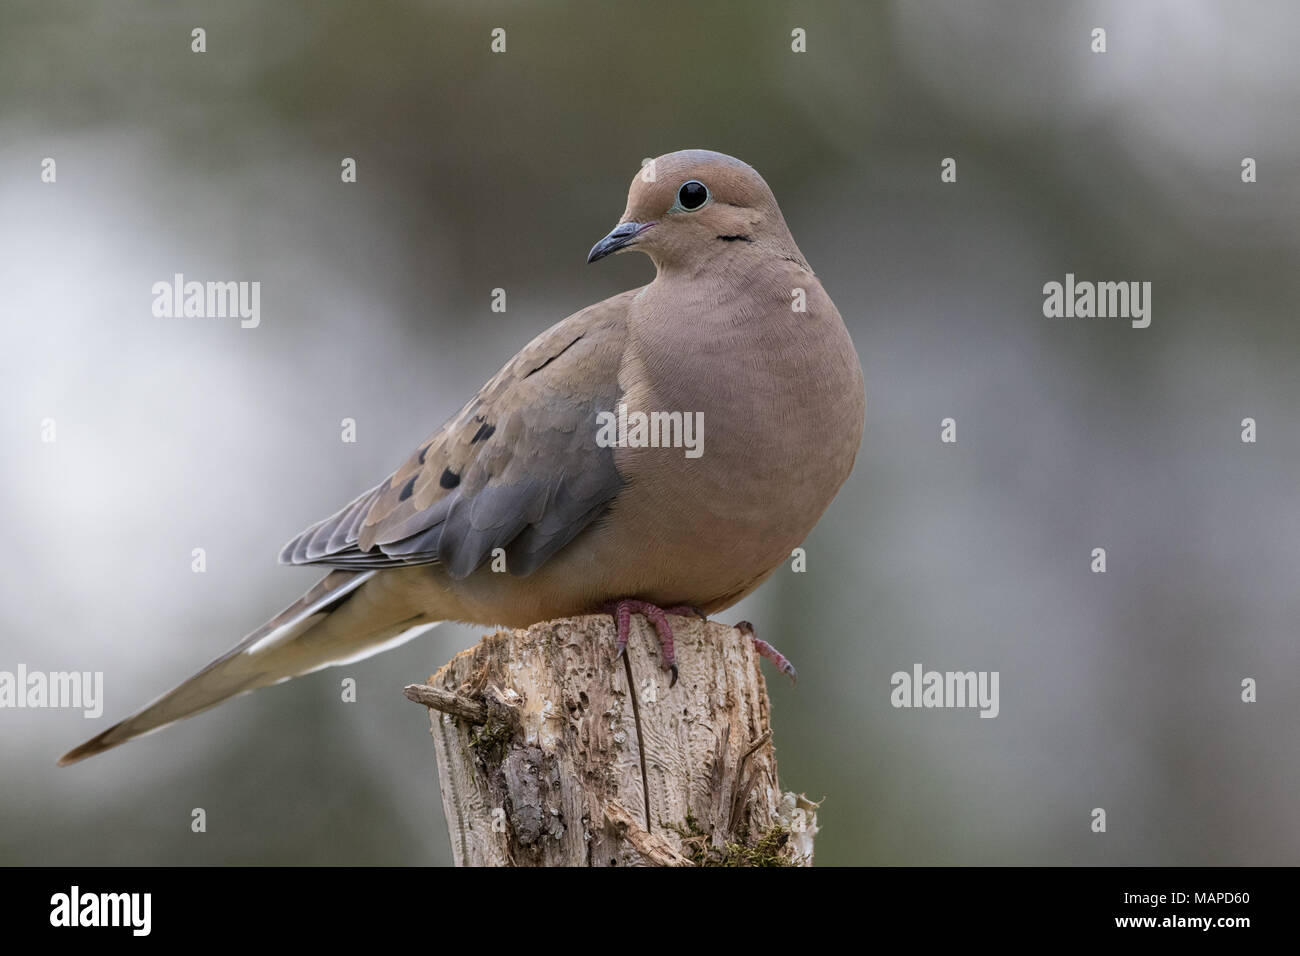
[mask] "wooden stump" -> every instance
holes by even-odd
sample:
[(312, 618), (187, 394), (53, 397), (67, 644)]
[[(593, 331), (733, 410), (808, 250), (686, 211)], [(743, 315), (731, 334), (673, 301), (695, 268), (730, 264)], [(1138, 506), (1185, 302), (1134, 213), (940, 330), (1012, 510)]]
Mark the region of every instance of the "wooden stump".
[(625, 660), (615, 659), (615, 631), (609, 615), (595, 615), (540, 623), (525, 630), (500, 630), (455, 657), (424, 684), (409, 685), (405, 695), (428, 706), (444, 807), (456, 865), (586, 866), (811, 864), (817, 804), (779, 788), (765, 683), (750, 639), (736, 629), (696, 619), (672, 618), (681, 677), (671, 689), (652, 626), (635, 614)]

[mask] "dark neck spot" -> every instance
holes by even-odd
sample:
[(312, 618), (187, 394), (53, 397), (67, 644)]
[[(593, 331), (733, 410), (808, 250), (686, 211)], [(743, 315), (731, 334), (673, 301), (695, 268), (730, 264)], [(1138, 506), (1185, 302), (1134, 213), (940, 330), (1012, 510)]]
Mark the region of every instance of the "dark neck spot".
[(719, 240), (730, 242), (741, 241), (749, 243), (754, 242), (750, 236), (741, 234), (734, 234), (732, 235), (720, 235), (716, 237)]

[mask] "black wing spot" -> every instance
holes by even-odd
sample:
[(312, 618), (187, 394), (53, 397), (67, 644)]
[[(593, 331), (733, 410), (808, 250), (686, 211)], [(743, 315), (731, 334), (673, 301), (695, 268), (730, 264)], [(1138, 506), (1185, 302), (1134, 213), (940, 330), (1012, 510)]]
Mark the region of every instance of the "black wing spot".
[(741, 241), (749, 243), (754, 242), (750, 236), (741, 234), (734, 234), (732, 235), (720, 235), (716, 237), (719, 240), (728, 242)]
[(460, 480), (460, 476), (454, 473), (449, 469), (444, 469), (439, 482), (441, 487), (445, 489), (453, 489), (458, 486)]
[(432, 442), (430, 442), (421, 447), (419, 452), (418, 463), (423, 465), (428, 451), (431, 446)]
[(418, 477), (418, 474), (411, 477), (403, 487), (399, 494), (399, 501), (405, 501), (412, 495), (415, 482)]
[(585, 333), (578, 336), (562, 349), (525, 375), (525, 379), (541, 370), (561, 356), (570, 348), (584, 337)]
[(495, 426), (484, 422), (478, 429), (471, 439), (471, 444), (488, 439), (495, 431)]

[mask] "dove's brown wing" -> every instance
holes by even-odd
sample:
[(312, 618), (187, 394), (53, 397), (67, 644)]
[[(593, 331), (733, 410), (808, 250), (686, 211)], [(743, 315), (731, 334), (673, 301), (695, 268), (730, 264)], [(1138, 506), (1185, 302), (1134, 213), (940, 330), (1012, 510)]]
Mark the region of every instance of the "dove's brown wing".
[(614, 465), (613, 449), (596, 444), (598, 412), (614, 410), (621, 392), (617, 379), (626, 344), (626, 312), (635, 290), (586, 308), (539, 335), (482, 388), (476, 397), (425, 443), (391, 477), (332, 516), (308, 528), (282, 549), (282, 563), (323, 565), (360, 570), (439, 562), (454, 579), (467, 576), (501, 547), (505, 551), (507, 569), (516, 576), (530, 574), (604, 511), (623, 483)]

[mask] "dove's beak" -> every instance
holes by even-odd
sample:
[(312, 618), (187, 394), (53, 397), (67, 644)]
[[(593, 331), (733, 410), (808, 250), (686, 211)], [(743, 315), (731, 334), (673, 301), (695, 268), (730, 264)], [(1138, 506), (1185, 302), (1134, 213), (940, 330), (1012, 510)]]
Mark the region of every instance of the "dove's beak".
[(591, 248), (586, 262), (591, 263), (611, 254), (630, 246), (640, 234), (655, 224), (654, 222), (640, 223), (634, 221), (620, 222), (612, 231)]

